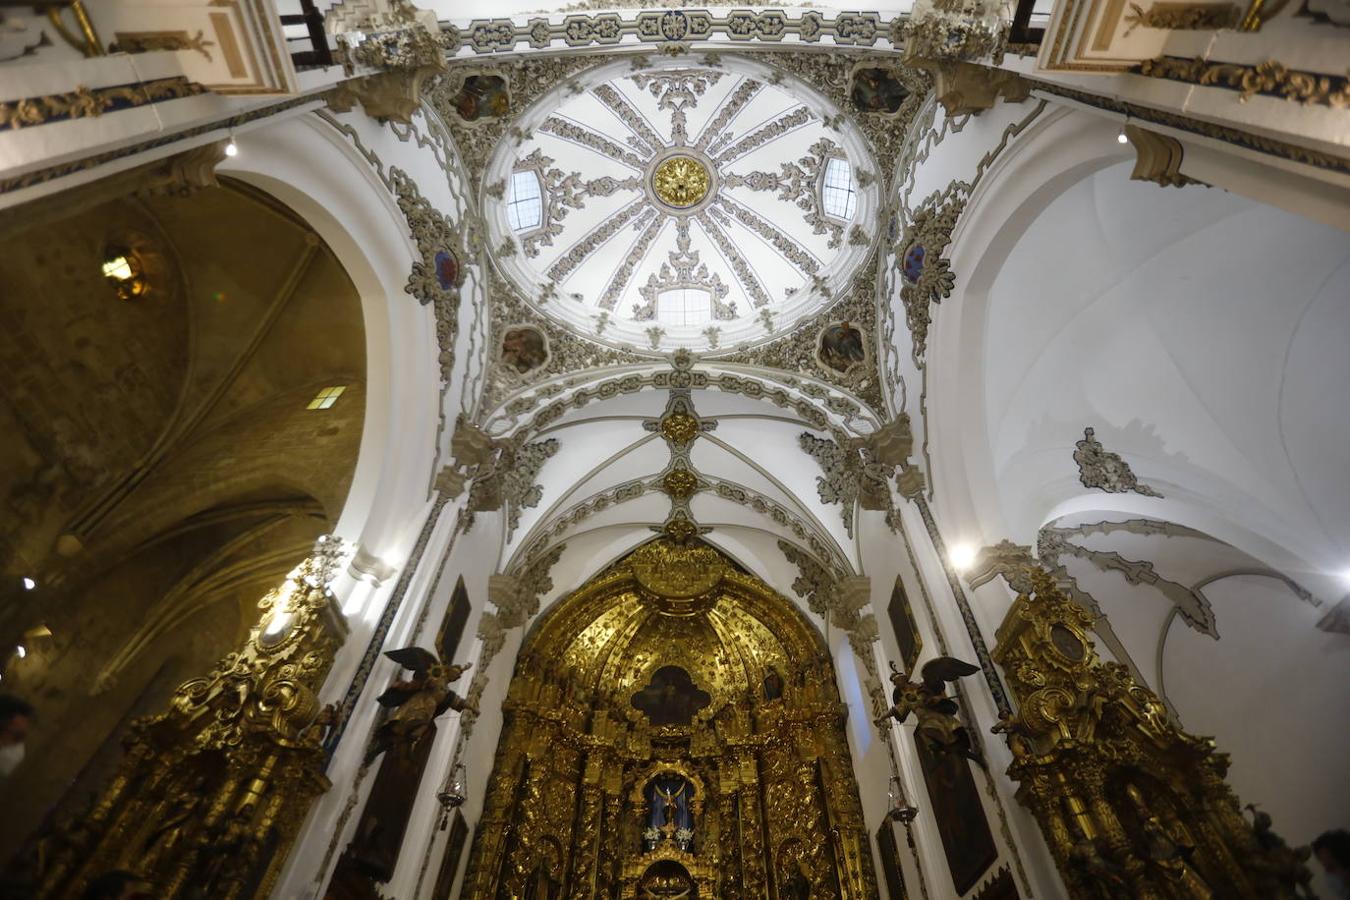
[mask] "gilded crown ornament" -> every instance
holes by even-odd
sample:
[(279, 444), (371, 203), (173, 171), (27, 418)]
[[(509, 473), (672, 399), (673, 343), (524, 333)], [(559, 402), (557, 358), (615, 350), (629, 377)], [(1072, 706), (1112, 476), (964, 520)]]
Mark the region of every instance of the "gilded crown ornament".
[(666, 159), (657, 166), (652, 175), (652, 187), (658, 198), (669, 206), (682, 209), (698, 205), (707, 195), (712, 184), (708, 168), (700, 161), (690, 156), (676, 155)]

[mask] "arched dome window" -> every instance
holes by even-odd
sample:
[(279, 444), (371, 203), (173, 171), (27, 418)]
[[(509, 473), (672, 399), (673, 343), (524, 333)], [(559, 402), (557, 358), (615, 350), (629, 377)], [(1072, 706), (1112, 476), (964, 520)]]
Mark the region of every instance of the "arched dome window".
[(541, 189), (538, 176), (532, 169), (512, 173), (507, 200), (507, 216), (510, 227), (517, 232), (526, 232), (541, 227), (543, 214)]
[(826, 214), (845, 221), (851, 220), (856, 209), (857, 195), (850, 166), (845, 158), (833, 157), (827, 161), (822, 178), (822, 205)]
[(657, 300), (657, 318), (660, 322), (675, 325), (701, 325), (712, 320), (712, 298), (708, 291), (698, 289), (678, 288), (661, 293)]

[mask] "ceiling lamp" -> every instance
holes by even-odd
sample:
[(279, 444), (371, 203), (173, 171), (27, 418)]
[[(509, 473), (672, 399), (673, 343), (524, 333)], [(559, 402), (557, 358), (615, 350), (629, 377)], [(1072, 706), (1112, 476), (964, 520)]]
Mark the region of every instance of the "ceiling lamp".
[(145, 295), (149, 290), (149, 282), (145, 275), (141, 260), (136, 253), (124, 247), (115, 245), (107, 248), (101, 268), (102, 274), (116, 292), (120, 300), (129, 301)]
[(21, 581), (24, 590), (28, 591), (35, 590), (37, 583), (33, 578), (24, 576)]

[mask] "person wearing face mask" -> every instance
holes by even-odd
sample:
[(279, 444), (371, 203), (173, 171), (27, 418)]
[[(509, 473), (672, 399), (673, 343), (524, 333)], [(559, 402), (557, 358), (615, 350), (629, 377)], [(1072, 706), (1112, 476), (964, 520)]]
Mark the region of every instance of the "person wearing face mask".
[(0, 778), (9, 776), (24, 758), (24, 744), (35, 715), (33, 706), (20, 698), (6, 694), (0, 694)]
[(1350, 833), (1343, 829), (1338, 829), (1325, 832), (1317, 837), (1312, 844), (1313, 852), (1325, 870), (1332, 889), (1337, 897), (1350, 898)]

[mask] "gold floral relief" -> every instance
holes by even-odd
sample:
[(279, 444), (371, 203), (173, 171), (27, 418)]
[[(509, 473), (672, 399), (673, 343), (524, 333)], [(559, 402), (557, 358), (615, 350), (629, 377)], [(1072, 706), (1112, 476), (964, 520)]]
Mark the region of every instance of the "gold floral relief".
[(662, 202), (675, 208), (687, 208), (697, 205), (707, 196), (711, 183), (709, 171), (703, 163), (690, 156), (678, 155), (666, 159), (657, 166), (652, 177), (653, 190)]

